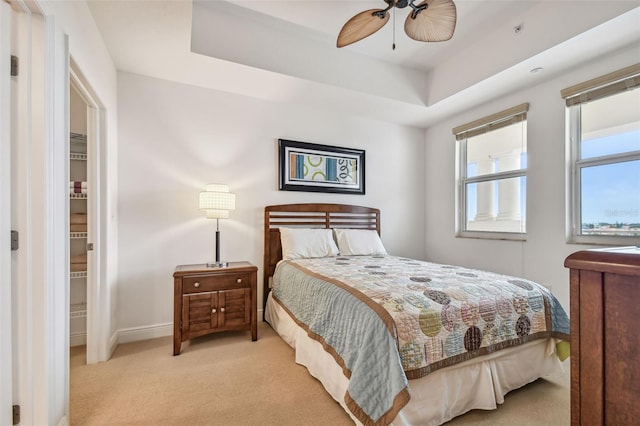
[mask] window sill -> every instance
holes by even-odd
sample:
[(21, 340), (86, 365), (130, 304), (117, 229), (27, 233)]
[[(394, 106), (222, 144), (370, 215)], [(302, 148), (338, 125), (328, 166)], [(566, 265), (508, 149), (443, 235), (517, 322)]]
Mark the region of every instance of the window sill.
[(595, 245), (604, 246), (627, 246), (640, 244), (640, 237), (634, 236), (569, 236), (566, 241), (569, 244)]
[(526, 241), (526, 234), (522, 233), (513, 233), (493, 232), (471, 231), (461, 231), (456, 233), (456, 238), (465, 238), (486, 239), (497, 240), (520, 241)]

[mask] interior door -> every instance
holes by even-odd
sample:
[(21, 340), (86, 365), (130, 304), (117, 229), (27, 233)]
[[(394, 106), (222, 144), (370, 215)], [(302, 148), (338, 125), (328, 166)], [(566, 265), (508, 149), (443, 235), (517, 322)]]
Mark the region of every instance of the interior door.
[[(5, 135), (10, 124), (10, 142), (4, 135), (0, 143), (3, 150), (0, 156), (0, 214), (5, 221), (8, 216), (10, 224), (1, 224), (0, 251), (6, 258), (6, 226), (21, 232), (18, 251), (9, 251), (9, 261), (2, 260), (0, 310), (0, 342), (3, 346), (0, 363), (1, 378), (0, 383), (0, 425), (11, 425), (12, 404), (20, 404), (20, 424), (58, 425), (67, 423), (68, 403), (68, 253), (64, 244), (68, 231), (68, 195), (65, 157), (68, 138), (68, 39), (52, 17), (43, 15), (36, 2), (0, 2), (2, 13), (1, 32), (11, 31), (10, 50), (18, 59), (18, 76), (8, 77), (11, 96), (5, 94), (8, 66), (5, 41), (0, 54), (0, 81), (3, 86), (2, 103), (10, 98), (10, 114), (2, 110), (0, 134)], [(8, 311), (10, 320), (4, 321)]]
[(11, 225), (11, 186), (10, 182), (11, 174), (11, 153), (10, 149), (11, 127), (11, 85), (10, 66), (11, 44), (11, 7), (5, 2), (0, 2), (0, 424), (12, 424), (12, 406), (13, 402), (12, 391), (13, 382), (12, 367), (12, 323), (10, 231)]

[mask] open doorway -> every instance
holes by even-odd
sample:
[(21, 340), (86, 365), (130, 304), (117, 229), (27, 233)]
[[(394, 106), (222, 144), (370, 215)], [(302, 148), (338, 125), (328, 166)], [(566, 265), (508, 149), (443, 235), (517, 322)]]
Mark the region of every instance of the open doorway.
[(88, 161), (87, 126), (87, 110), (88, 106), (78, 91), (72, 80), (70, 85), (69, 108), (69, 127), (70, 131), (69, 140), (69, 229), (70, 287), (69, 291), (70, 299), (70, 336), (69, 341), (71, 347), (84, 347), (87, 343), (87, 300), (89, 277), (88, 249), (90, 242), (90, 235), (88, 229), (88, 205), (89, 197), (95, 196), (94, 191), (89, 194), (88, 181), (88, 172), (91, 166)]
[(69, 132), (69, 242), (70, 267), (69, 288), (70, 292), (69, 329), (71, 347), (86, 346), (85, 362), (90, 364), (109, 359), (110, 353), (108, 322), (104, 320), (104, 315), (110, 315), (109, 302), (103, 275), (106, 259), (105, 238), (101, 237), (105, 233), (101, 212), (106, 208), (104, 181), (101, 177), (102, 171), (103, 148), (102, 143), (105, 139), (105, 112), (95, 93), (71, 57), (70, 63)]

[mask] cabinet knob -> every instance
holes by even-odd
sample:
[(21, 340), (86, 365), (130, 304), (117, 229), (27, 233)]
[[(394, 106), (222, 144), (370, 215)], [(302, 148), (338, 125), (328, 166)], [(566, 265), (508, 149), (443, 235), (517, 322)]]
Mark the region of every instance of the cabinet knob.
[(198, 288), (199, 286), (200, 288), (200, 283), (199, 282), (195, 282), (194, 285), (194, 287)]
[(225, 312), (225, 308), (224, 307), (220, 309), (222, 311), (220, 312)]
[(212, 310), (212, 314), (213, 312), (214, 314), (217, 312), (216, 308), (213, 308)]
[(237, 281), (238, 284), (242, 283), (242, 279), (240, 278), (238, 278)]

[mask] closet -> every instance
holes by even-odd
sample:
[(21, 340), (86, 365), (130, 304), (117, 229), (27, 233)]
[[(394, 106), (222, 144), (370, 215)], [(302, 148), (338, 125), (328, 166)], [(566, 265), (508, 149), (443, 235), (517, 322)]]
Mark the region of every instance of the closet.
[(88, 200), (90, 196), (88, 184), (87, 125), (87, 105), (72, 84), (70, 86), (70, 98), (69, 173), (69, 227), (70, 289), (70, 346), (76, 346), (85, 345), (87, 341), (87, 324), (88, 264), (87, 255), (89, 230), (88, 223)]

